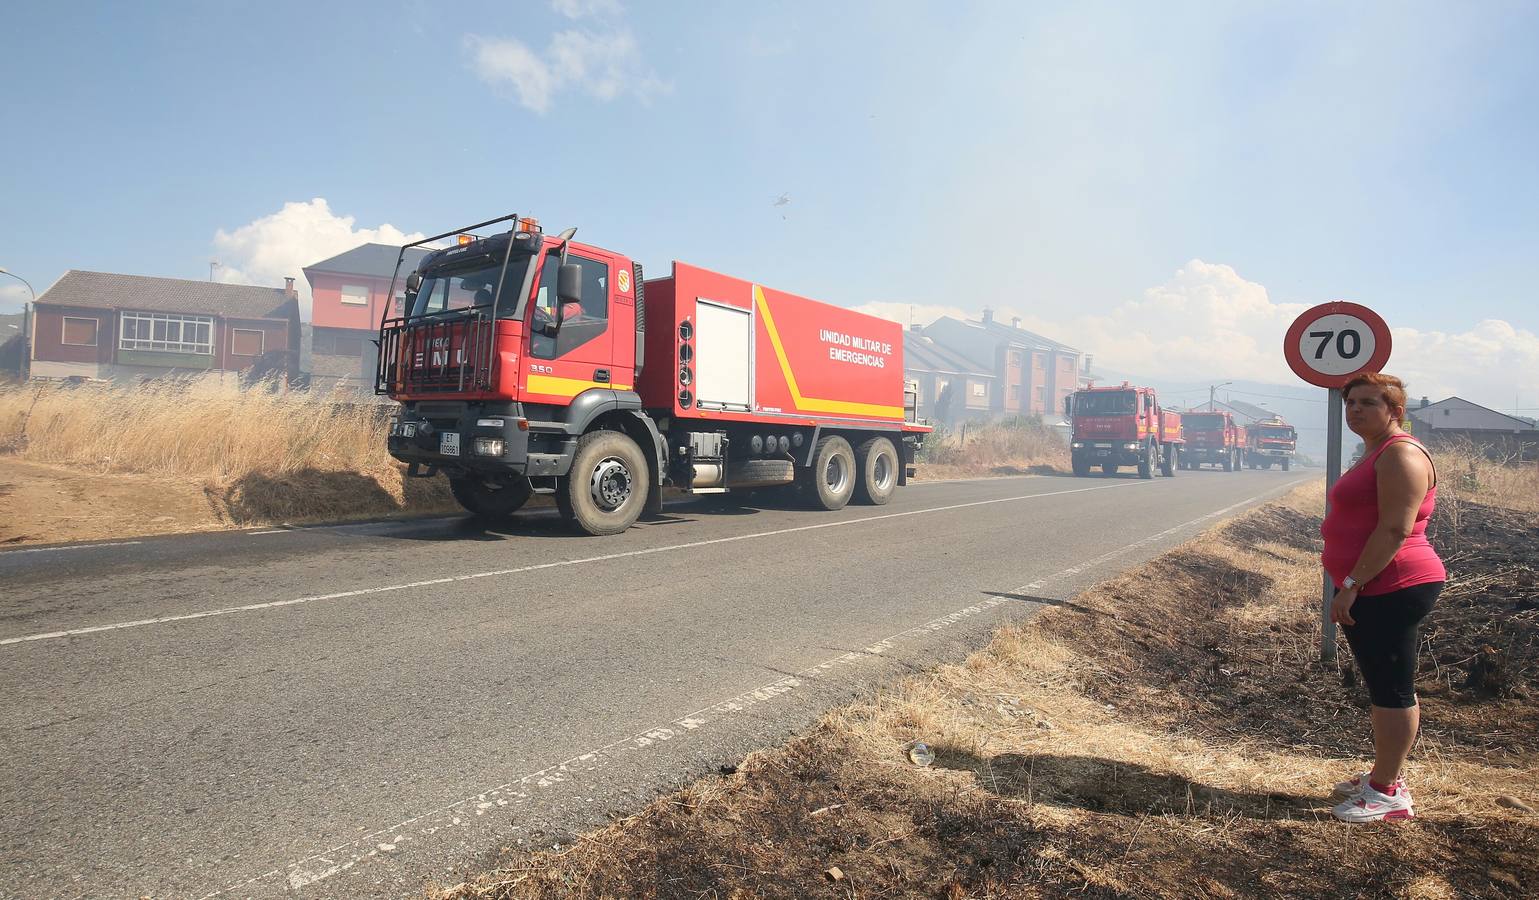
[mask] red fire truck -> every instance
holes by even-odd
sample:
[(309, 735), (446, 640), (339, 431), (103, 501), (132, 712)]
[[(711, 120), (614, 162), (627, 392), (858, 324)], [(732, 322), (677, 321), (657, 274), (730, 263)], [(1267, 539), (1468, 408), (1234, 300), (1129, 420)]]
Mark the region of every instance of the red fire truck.
[(1249, 435), (1246, 445), (1246, 462), (1252, 468), (1270, 468), (1274, 465), (1280, 465), (1283, 471), (1289, 471), (1296, 451), (1297, 439), (1296, 429), (1280, 417), (1272, 417), (1255, 422), (1249, 429)]
[(419, 478), (445, 473), (455, 497), (468, 510), (483, 517), (509, 516), (535, 494), (551, 494), (561, 515), (587, 534), (614, 534), (629, 528), (644, 510), (658, 510), (664, 484), (697, 494), (785, 486), (810, 504), (833, 511), (853, 500), (883, 505), (907, 479), (926, 426), (919, 424), (903, 378), (901, 325), (677, 262), (669, 276), (644, 282), (640, 264), (619, 253), (573, 241), (575, 229), (550, 237), (533, 220), (512, 214), (404, 246), (396, 268), (410, 246), (434, 247), (404, 279), (404, 304), (381, 319), (376, 389), (400, 403), (388, 437), (389, 452)]
[(1217, 465), (1225, 471), (1241, 471), (1245, 448), (1245, 428), (1234, 421), (1232, 414), (1226, 411), (1191, 410), (1183, 414), (1183, 424), (1187, 443), (1182, 458), (1183, 468), (1195, 470), (1206, 464)]
[(1154, 388), (1133, 386), (1126, 382), (1116, 387), (1091, 387), (1080, 390), (1065, 398), (1065, 414), (1072, 422), (1071, 459), (1074, 476), (1083, 477), (1097, 464), (1105, 475), (1115, 474), (1120, 466), (1134, 465), (1142, 478), (1152, 478), (1156, 470), (1169, 477), (1174, 475), (1183, 450), (1182, 419), (1180, 413), (1159, 406)]

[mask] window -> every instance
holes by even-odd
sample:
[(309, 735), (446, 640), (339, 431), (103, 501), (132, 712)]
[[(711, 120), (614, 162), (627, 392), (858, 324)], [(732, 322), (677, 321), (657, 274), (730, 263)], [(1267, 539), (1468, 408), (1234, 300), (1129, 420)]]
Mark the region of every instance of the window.
[(121, 316), (121, 334), (119, 348), (123, 350), (146, 350), (213, 355), (212, 337), (214, 319), (210, 317), (155, 313), (141, 313), (123, 312)]
[(981, 382), (970, 382), (971, 396), (975, 398), (983, 398), (987, 396), (986, 385)]
[[(579, 265), (582, 270), (580, 304), (566, 304), (561, 311), (561, 324), (557, 339), (553, 339), (535, 327), (531, 341), (531, 353), (535, 358), (546, 359), (557, 358), (605, 333), (608, 328), (608, 263), (571, 255), (567, 262)], [(544, 262), (531, 320), (538, 323), (551, 321), (555, 315), (557, 280), (560, 265), (559, 256), (551, 255)]]
[(342, 285), (341, 290), (341, 303), (351, 305), (368, 305), (370, 294), (369, 288), (365, 286), (349, 285)]
[(1009, 387), (1009, 400), (1013, 402), (1017, 401), (1019, 397), (1019, 385), (1011, 384)]
[(1010, 354), (1010, 362), (1012, 366), (1020, 366), (1023, 362), (1023, 355), (1021, 351), (1017, 350), (1012, 350)]
[(98, 320), (94, 318), (67, 317), (63, 318), (62, 341), (63, 345), (96, 347), (98, 343)]
[(1045, 386), (1039, 385), (1034, 388), (1034, 396), (1036, 404), (1045, 408), (1046, 398)]
[(265, 350), (265, 334), (262, 330), (233, 328), (231, 332), (231, 354), (238, 356), (260, 356)]

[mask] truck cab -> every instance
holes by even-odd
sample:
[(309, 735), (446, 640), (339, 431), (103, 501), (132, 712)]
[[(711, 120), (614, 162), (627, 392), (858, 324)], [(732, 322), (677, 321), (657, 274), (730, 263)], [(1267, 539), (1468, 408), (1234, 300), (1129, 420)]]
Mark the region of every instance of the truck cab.
[(1239, 471), (1242, 467), (1244, 449), (1243, 427), (1236, 423), (1231, 412), (1218, 410), (1190, 410), (1183, 415), (1186, 440), (1186, 448), (1183, 458), (1183, 468), (1195, 470), (1206, 464), (1217, 466), (1228, 472)]
[(1071, 420), (1071, 460), (1074, 474), (1079, 478), (1088, 475), (1092, 466), (1099, 466), (1104, 475), (1113, 475), (1121, 466), (1134, 466), (1141, 477), (1152, 478), (1155, 470), (1168, 477), (1174, 476), (1184, 441), (1180, 414), (1160, 406), (1154, 389), (1124, 383), (1119, 386), (1084, 388), (1065, 398), (1065, 416)]
[(1250, 467), (1269, 469), (1274, 465), (1280, 466), (1283, 471), (1289, 471), (1297, 446), (1297, 430), (1279, 416), (1258, 421), (1249, 428), (1246, 445), (1246, 459)]

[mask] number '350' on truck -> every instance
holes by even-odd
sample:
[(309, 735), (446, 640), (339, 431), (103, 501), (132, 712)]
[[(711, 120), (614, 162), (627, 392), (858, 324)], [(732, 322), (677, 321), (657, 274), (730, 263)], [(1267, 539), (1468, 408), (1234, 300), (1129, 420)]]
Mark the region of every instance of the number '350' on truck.
[[(905, 389), (901, 325), (675, 261), (668, 276), (645, 281), (641, 265), (623, 254), (574, 241), (575, 228), (551, 237), (533, 220), (512, 214), (406, 245), (398, 259), (396, 280), (405, 287), (403, 303), (381, 319), (376, 391), (400, 403), (389, 429), (388, 451), (415, 476), (447, 475), (454, 496), (468, 511), (483, 517), (509, 516), (536, 494), (551, 494), (562, 517), (590, 535), (624, 532), (645, 511), (659, 510), (664, 485), (690, 493), (771, 490), (830, 511), (855, 502), (882, 505), (912, 476), (917, 450), (929, 427), (917, 421), (913, 393)], [(432, 247), (413, 272), (400, 272), (408, 248)]]

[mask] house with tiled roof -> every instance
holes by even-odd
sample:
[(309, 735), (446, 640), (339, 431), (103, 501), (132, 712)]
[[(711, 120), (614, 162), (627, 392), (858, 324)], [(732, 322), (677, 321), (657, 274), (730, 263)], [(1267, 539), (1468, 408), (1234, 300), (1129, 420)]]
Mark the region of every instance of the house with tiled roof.
[(403, 248), (393, 245), (367, 243), (303, 268), (302, 273), (311, 287), (312, 297), (309, 371), (313, 390), (350, 389), (369, 393), (373, 391), (377, 349), (374, 344), (385, 312), (394, 315), (404, 301), (404, 280), (431, 248), (407, 248), (396, 284), (397, 264)]
[(87, 379), (125, 382), (171, 374), (225, 373), (232, 376), (270, 374), (292, 377), (298, 372), (300, 326), (298, 300), (292, 277), (280, 288), (74, 270), (70, 270), (37, 299), (31, 322), (29, 372), (32, 379)]
[(1026, 415), (1055, 416), (1063, 407), (1064, 398), (1080, 387), (1083, 353), (1078, 349), (1020, 327), (1020, 318), (1014, 318), (1009, 325), (995, 320), (990, 310), (985, 309), (979, 322), (944, 316), (923, 329), (924, 336), (975, 366), (994, 373), (994, 390), (989, 398), (989, 408), (995, 417)]
[(995, 374), (936, 343), (921, 333), (918, 326), (912, 326), (904, 335), (904, 379), (917, 385), (917, 411), (920, 418), (947, 425), (966, 420), (987, 419), (991, 416), (990, 399), (997, 392)]
[(1456, 396), (1433, 403), (1424, 396), (1416, 406), (1408, 411), (1412, 432), (1419, 439), (1433, 447), (1470, 446), (1496, 459), (1513, 460), (1539, 460), (1539, 429), (1527, 420), (1491, 409)]

